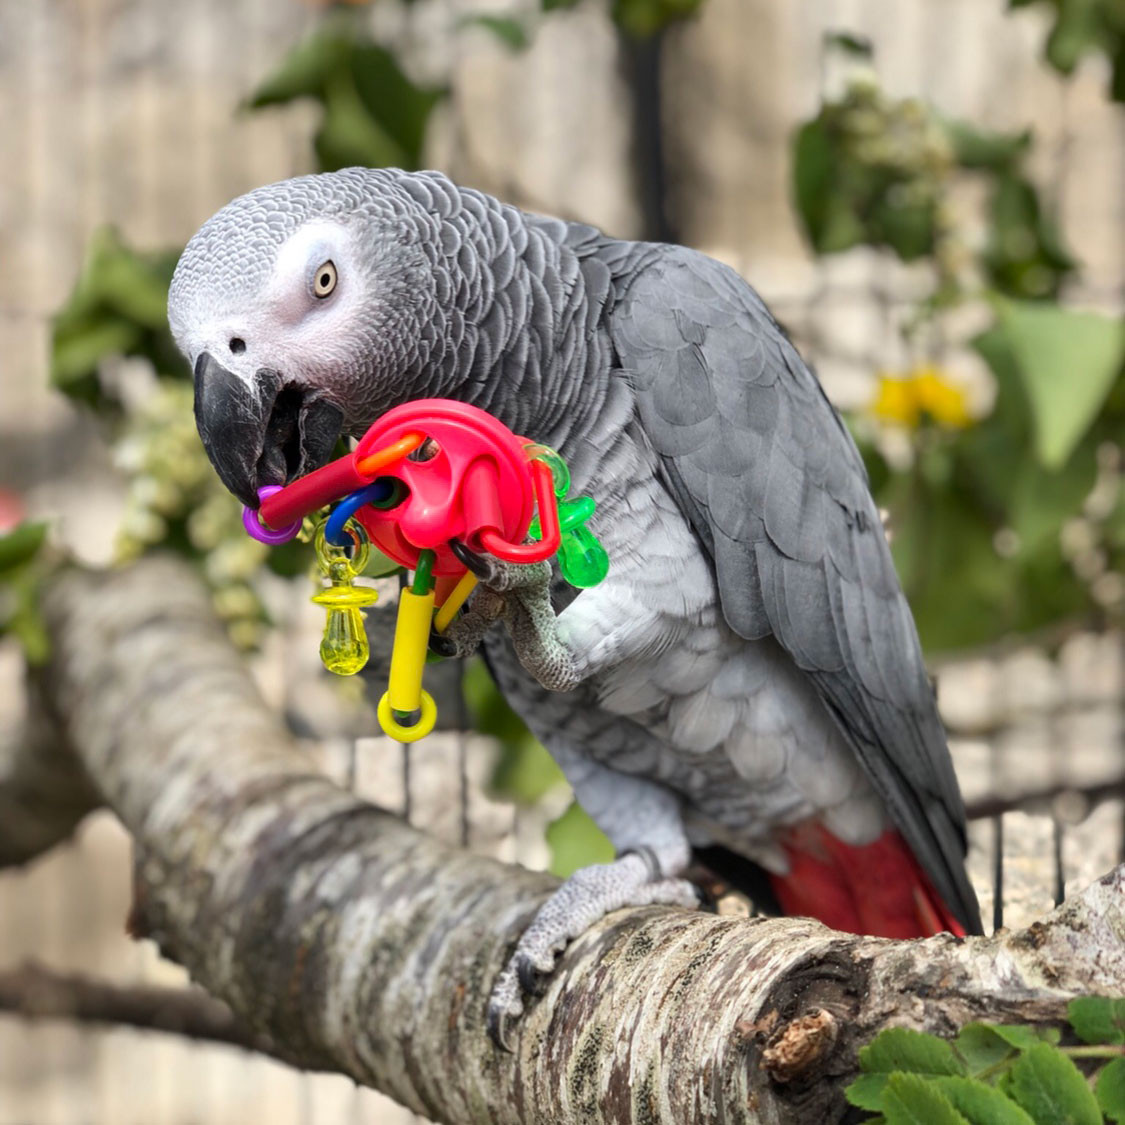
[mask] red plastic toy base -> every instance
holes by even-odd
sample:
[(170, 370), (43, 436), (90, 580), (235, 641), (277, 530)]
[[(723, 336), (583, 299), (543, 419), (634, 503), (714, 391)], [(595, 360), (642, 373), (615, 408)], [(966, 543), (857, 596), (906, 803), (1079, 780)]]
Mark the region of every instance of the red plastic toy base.
[(419, 450), (427, 459), (403, 459), (381, 471), (378, 476), (398, 478), (410, 493), (393, 509), (362, 508), (355, 514), (376, 547), (386, 555), (412, 570), (422, 549), (435, 551), (435, 575), (462, 574), (465, 568), (448, 547), (449, 538), (458, 538), (474, 551), (486, 551), (480, 534), (491, 528), (507, 544), (522, 544), (533, 515), (535, 495), (532, 467), (523, 448), (525, 443), (491, 415), (476, 407), (446, 399), (421, 399), (388, 411), (369, 429), (352, 455), (353, 466), (412, 432), (423, 432), (432, 444), (423, 444)]

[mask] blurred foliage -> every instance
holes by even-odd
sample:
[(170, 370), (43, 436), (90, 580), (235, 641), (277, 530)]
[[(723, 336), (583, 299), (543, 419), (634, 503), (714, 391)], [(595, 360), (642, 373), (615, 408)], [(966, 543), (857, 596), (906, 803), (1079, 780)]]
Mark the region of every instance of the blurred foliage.
[(1115, 101), (1125, 101), (1125, 4), (1120, 0), (1009, 0), (1009, 8), (1049, 8), (1052, 14), (1052, 26), (1045, 44), (1044, 54), (1050, 65), (1064, 75), (1071, 75), (1083, 57), (1093, 54), (1103, 54), (1111, 66), (1110, 95)]
[(49, 653), (49, 643), (38, 605), (40, 564), (47, 533), (47, 523), (25, 521), (0, 535), (0, 637), (11, 636), (19, 643), (28, 662), (33, 665), (43, 664)]
[(373, 41), (358, 20), (337, 12), (325, 20), (309, 37), (292, 49), (274, 72), (251, 95), (247, 104), (252, 109), (281, 105), (305, 97), (320, 103), (322, 114), (313, 142), (320, 171), (330, 171), (349, 166), (419, 168), (427, 126), (433, 109), (448, 93), (447, 89), (417, 85), (405, 73), (392, 51)]
[(190, 371), (170, 335), (166, 312), (167, 292), (178, 251), (144, 254), (128, 248), (114, 231), (105, 228), (94, 234), (76, 287), (54, 320), (51, 345), (51, 373), (55, 387), (93, 410), (103, 424), (116, 464), (128, 481), (125, 515), (118, 532), (117, 555), (124, 562), (152, 549), (172, 550), (198, 563), (212, 590), (215, 606), (236, 644), (247, 649), (259, 643), (267, 619), (252, 578), (263, 566), (287, 576), (308, 568), (311, 557), (305, 543), (293, 543), (271, 551), (244, 534), (240, 505), (221, 484), (208, 461), (195, 429)]
[[(489, 786), (496, 796), (524, 805), (535, 804), (565, 781), (563, 774), (550, 755), (511, 708), (497, 688), (483, 660), (476, 658), (466, 663), (462, 685), (471, 725), (476, 730), (497, 739), (499, 752)], [(608, 862), (614, 858), (614, 850), (609, 841), (577, 803), (572, 802), (564, 813), (548, 826), (546, 837), (551, 854), (550, 871), (564, 878), (580, 867), (593, 863)]]
[(849, 1103), (871, 1115), (862, 1120), (890, 1125), (1048, 1125), (1101, 1125), (1105, 1122), (1125, 1123), (1125, 1003), (1118, 999), (1090, 996), (1072, 1000), (1067, 1013), (1071, 1036), (1081, 1040), (1080, 1045), (1063, 1045), (1059, 1028), (969, 1023), (951, 1040), (905, 1028), (887, 1028), (859, 1052), (860, 1075), (844, 1090)]
[(105, 226), (92, 235), (79, 278), (69, 298), (53, 319), (50, 364), (51, 381), (67, 395), (101, 411), (121, 408), (120, 400), (98, 373), (108, 356), (139, 356), (149, 361), (154, 370), (171, 377), (190, 378), (190, 373), (172, 338), (167, 324), (167, 291), (180, 251), (143, 254), (127, 248), (113, 229)]
[[(608, 0), (608, 15), (623, 32), (635, 38), (648, 38), (658, 34), (671, 25), (697, 15), (705, 0)], [(531, 11), (518, 15), (472, 15), (465, 20), (465, 24), (477, 24), (493, 32), (505, 45), (514, 50), (523, 50), (533, 41), (535, 32), (541, 23), (540, 15), (575, 8), (580, 0), (540, 0), (540, 13)]]
[(977, 262), (994, 288), (1015, 297), (1054, 297), (1074, 265), (1022, 168), (1033, 142), (1029, 132), (1008, 134), (984, 132), (964, 122), (947, 121), (919, 99), (889, 99), (870, 74), (854, 78), (841, 99), (824, 104), (817, 116), (797, 129), (794, 142), (794, 193), (798, 212), (815, 252), (825, 254), (837, 253), (862, 244), (892, 249), (904, 262), (930, 257), (939, 269), (945, 298), (956, 288), (964, 260), (950, 199), (959, 176), (972, 171), (988, 183), (990, 220), (987, 247)]
[[(1125, 497), (1120, 486), (1125, 393), (1120, 374), (1123, 340), (1116, 321), (1059, 307), (1055, 300), (1076, 266), (1027, 170), (1034, 147), (1031, 132), (994, 133), (944, 118), (922, 102), (887, 98), (870, 76), (855, 82), (796, 133), (793, 186), (799, 213), (816, 252), (828, 254), (865, 244), (933, 268), (935, 284), (907, 331), (917, 336), (946, 310), (971, 300), (990, 304), (995, 323), (972, 344), (996, 377), (996, 402), (985, 418), (933, 356), (922, 356), (905, 373), (883, 373), (871, 412), (853, 419), (877, 497), (891, 513), (894, 553), (926, 644), (933, 649), (967, 645), (1095, 609), (1120, 611), (1123, 591), (1111, 581), (1125, 556)], [(189, 374), (166, 329), (166, 294), (177, 253), (139, 254), (104, 230), (95, 236), (75, 290), (54, 321), (51, 376), (61, 391), (90, 405), (106, 423), (118, 463), (131, 482), (119, 549), (125, 558), (155, 547), (177, 550), (198, 562), (237, 641), (251, 645), (267, 624), (254, 586), (262, 565), (288, 575), (307, 570), (311, 556), (303, 543), (268, 551), (243, 535), (238, 505), (210, 469), (194, 431)], [(252, 111), (309, 99), (321, 108), (313, 145), (319, 170), (357, 164), (414, 168), (423, 163), (427, 131), (447, 89), (414, 82), (393, 46), (372, 39), (365, 13), (332, 6), (246, 101)], [(561, 783), (561, 773), (503, 700), (479, 662), (467, 671), (465, 693), (476, 728), (496, 738), (500, 747), (492, 788), (515, 801), (535, 802)], [(43, 652), (30, 606), (36, 559), (30, 555), (5, 570), (0, 539), (0, 628), (20, 634), (31, 653)], [(608, 843), (575, 805), (549, 831), (553, 870), (563, 876), (581, 864), (612, 858)], [(609, 0), (608, 13), (628, 34), (649, 35), (697, 11), (702, 0)], [(576, 0), (545, 0), (529, 15), (470, 14), (461, 26), (485, 30), (515, 51), (528, 46), (542, 19)], [(966, 177), (984, 184), (987, 226), (979, 240), (960, 228), (953, 193)], [(886, 435), (906, 434), (910, 455), (905, 463), (889, 455)], [(844, 34), (835, 45), (861, 58), (868, 45)], [(142, 394), (133, 387), (138, 366), (149, 375)], [(29, 543), (39, 532), (20, 529), (12, 534)], [(1109, 11), (1111, 4), (1088, 0), (1081, 7)]]
[(589, 816), (576, 802), (572, 802), (565, 812), (547, 827), (546, 838), (551, 854), (550, 872), (564, 879), (578, 869), (596, 863), (608, 863), (616, 857), (614, 847)]
[[(1031, 132), (994, 133), (945, 118), (920, 100), (887, 97), (866, 65), (866, 47), (858, 40), (845, 51), (863, 61), (842, 94), (797, 129), (794, 140), (793, 190), (798, 213), (815, 252), (831, 255), (863, 244), (930, 267), (932, 286), (902, 327), (905, 351), (919, 359), (905, 372), (881, 372), (871, 406), (850, 419), (868, 467), (875, 498), (889, 514), (893, 553), (925, 646), (932, 650), (967, 647), (1078, 615), (1121, 615), (1125, 596), (1120, 577), (1125, 520), (1120, 441), (1125, 429), (1125, 328), (1115, 319), (1061, 306), (1059, 292), (1077, 267), (1038, 191), (1025, 172), (1035, 147)], [(941, 318), (953, 310), (974, 304), (992, 315), (992, 325), (970, 343), (994, 376), (995, 400), (983, 411), (939, 360), (932, 341), (942, 339)], [(954, 202), (964, 181), (981, 182), (987, 195), (982, 220), (963, 215)]]
[(483, 660), (476, 658), (467, 662), (461, 684), (472, 728), (496, 739), (501, 750), (489, 785), (496, 794), (517, 803), (530, 804), (537, 802), (552, 788), (563, 781), (562, 773), (547, 752), (534, 737), (499, 692)]

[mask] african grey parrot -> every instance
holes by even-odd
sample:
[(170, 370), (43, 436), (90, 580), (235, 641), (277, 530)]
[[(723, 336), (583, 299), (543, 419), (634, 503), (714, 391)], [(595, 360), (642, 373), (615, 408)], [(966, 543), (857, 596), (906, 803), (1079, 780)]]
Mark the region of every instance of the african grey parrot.
[(558, 950), (606, 911), (628, 904), (698, 902), (684, 875), (695, 852), (722, 873), (765, 870), (782, 910), (816, 916), (837, 928), (894, 936), (981, 930), (977, 904), (964, 870), (964, 810), (910, 612), (900, 588), (859, 454), (817, 381), (754, 290), (730, 269), (687, 247), (616, 240), (588, 226), (528, 214), (434, 172), (352, 169), (271, 184), (232, 201), (194, 235), (176, 269), (168, 301), (171, 329), (194, 370), (196, 419), (205, 448), (227, 488), (253, 506), (258, 486), (292, 480), (327, 461), (340, 434), (361, 435), (385, 410), (409, 400), (438, 395), (474, 403), (522, 435), (556, 448), (570, 465), (576, 491), (598, 502), (592, 526), (612, 560), (602, 584), (561, 601), (548, 568), (470, 559), (485, 581), (444, 645), (461, 654), (481, 643), (502, 691), (561, 766), (579, 801), (618, 850), (616, 861), (576, 871), (538, 912), (494, 989), (488, 1021), (500, 1032), (522, 1010), (521, 991), (552, 970)]

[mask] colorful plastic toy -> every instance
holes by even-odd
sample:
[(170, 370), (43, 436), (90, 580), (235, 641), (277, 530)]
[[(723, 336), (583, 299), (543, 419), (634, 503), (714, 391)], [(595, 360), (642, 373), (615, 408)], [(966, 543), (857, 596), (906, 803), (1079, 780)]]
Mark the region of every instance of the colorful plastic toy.
[(512, 563), (534, 563), (558, 554), (561, 573), (572, 584), (583, 588), (599, 583), (608, 571), (608, 556), (585, 523), (596, 511), (592, 497), (565, 499), (571, 481), (565, 463), (552, 449), (520, 439), (495, 418), (476, 407), (446, 399), (422, 399), (388, 411), (367, 432), (353, 452), (286, 486), (260, 489), (260, 508), (244, 510), (244, 524), (251, 535), (267, 543), (284, 543), (296, 535), (305, 516), (331, 503), (337, 506), (316, 530), (317, 561), (331, 584), (312, 599), (329, 610), (321, 656), (328, 668), (341, 674), (354, 674), (365, 665), (369, 652), (360, 610), (375, 601), (375, 592), (352, 582), (368, 561), (369, 544), (414, 574), (410, 587), (401, 590), (389, 684), (376, 713), (385, 732), (402, 741), (415, 741), (432, 731), (437, 706), (421, 684), (431, 630), (447, 630), (477, 582), (454, 552), (453, 544)]
[(349, 558), (347, 549), (326, 543), (324, 530), (325, 526), (322, 522), (317, 528), (314, 544), (320, 570), (328, 577), (330, 585), (313, 596), (312, 600), (326, 608), (328, 617), (320, 649), (322, 661), (329, 670), (339, 675), (354, 675), (366, 665), (370, 652), (361, 610), (377, 601), (377, 592), (368, 587), (355, 587), (354, 580), (367, 564), (370, 546), (362, 535), (353, 535), (355, 553)]

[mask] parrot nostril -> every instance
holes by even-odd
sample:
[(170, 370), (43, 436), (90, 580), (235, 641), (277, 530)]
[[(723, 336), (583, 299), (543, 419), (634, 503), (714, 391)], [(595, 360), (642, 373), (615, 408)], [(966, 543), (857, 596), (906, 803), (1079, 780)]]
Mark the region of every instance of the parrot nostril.
[(232, 337), (229, 341), (229, 348), (232, 354), (242, 354), (246, 349), (246, 343), (241, 337)]

